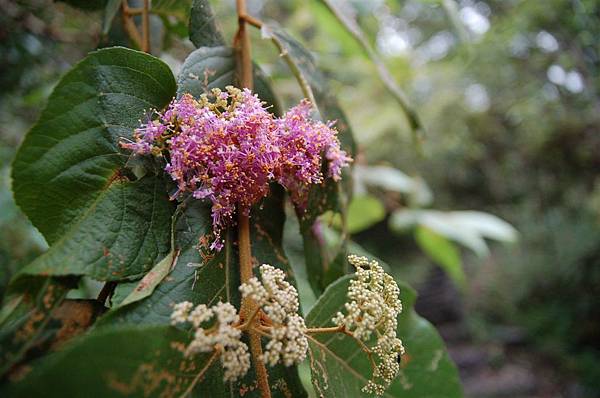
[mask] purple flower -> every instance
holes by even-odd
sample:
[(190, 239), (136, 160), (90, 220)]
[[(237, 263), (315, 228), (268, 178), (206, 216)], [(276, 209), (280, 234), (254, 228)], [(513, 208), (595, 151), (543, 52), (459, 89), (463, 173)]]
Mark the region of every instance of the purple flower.
[(229, 86), (226, 91), (212, 89), (212, 101), (204, 94), (198, 101), (188, 94), (172, 102), (163, 114), (158, 113), (158, 118), (143, 125), (134, 131), (134, 141), (120, 143), (123, 147), (141, 155), (153, 154), (157, 156), (165, 156), (168, 160), (165, 170), (177, 184), (178, 190), (174, 198), (189, 192), (195, 199), (209, 199), (212, 203), (212, 217), (215, 240), (210, 248), (220, 250), (222, 246), (221, 231), (232, 222), (234, 213), (238, 210), (247, 215), (251, 207), (268, 194), (270, 182), (277, 181), (289, 190), (293, 201), (300, 206), (304, 206), (310, 185), (321, 183), (324, 178), (321, 171), (323, 155), (328, 161), (328, 176), (339, 181), (342, 168), (352, 161), (340, 147), (337, 132), (332, 126), (310, 118), (311, 104), (305, 100), (287, 112), (284, 117), (277, 119), (267, 112), (259, 98), (247, 89), (242, 90)]
[(333, 127), (333, 123), (325, 123), (315, 120), (310, 117), (312, 106), (308, 100), (303, 100), (300, 104), (292, 108), (281, 118), (276, 121), (278, 126), (278, 145), (281, 151), (282, 159), (277, 172), (277, 181), (288, 190), (294, 203), (301, 207), (305, 206), (311, 184), (320, 184), (324, 178), (322, 171), (322, 158), (324, 154), (328, 161), (328, 176), (337, 181), (341, 178), (341, 168), (347, 166), (352, 159), (340, 147), (340, 143), (337, 137), (337, 132)]

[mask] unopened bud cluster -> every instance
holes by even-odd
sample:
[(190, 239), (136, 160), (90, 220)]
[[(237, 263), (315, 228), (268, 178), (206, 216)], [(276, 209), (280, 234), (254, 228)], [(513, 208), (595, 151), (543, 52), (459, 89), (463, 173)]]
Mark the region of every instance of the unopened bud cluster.
[(299, 307), (299, 302), (297, 290), (285, 280), (285, 273), (281, 270), (264, 263), (260, 268), (260, 280), (255, 276), (239, 287), (243, 297), (252, 299), (260, 306), (272, 324), (269, 332), (271, 340), (266, 345), (263, 356), (264, 362), (272, 366), (280, 362), (286, 366), (290, 366), (300, 363), (306, 358), (308, 347), (308, 341), (305, 335), (306, 327), (304, 320), (298, 313)]
[(375, 344), (369, 350), (377, 356), (376, 367), (371, 379), (363, 389), (364, 392), (381, 395), (397, 375), (399, 371), (400, 356), (404, 353), (404, 348), (400, 339), (396, 336), (397, 318), (402, 310), (402, 306), (399, 297), (399, 288), (392, 276), (386, 273), (377, 261), (354, 255), (350, 255), (347, 260), (356, 267), (356, 277), (350, 281), (348, 292), (348, 301), (345, 305), (345, 313), (338, 312), (332, 321), (337, 325), (342, 326), (356, 338), (368, 343), (375, 338)]
[(219, 303), (211, 307), (201, 304), (194, 307), (192, 303), (185, 301), (176, 304), (171, 316), (172, 324), (189, 323), (193, 326), (195, 330), (193, 339), (187, 348), (186, 355), (210, 352), (219, 349), (221, 361), (224, 371), (224, 381), (234, 381), (245, 375), (250, 367), (250, 356), (248, 347), (241, 339), (241, 331), (235, 327), (239, 322), (239, 317), (235, 308), (229, 303)]

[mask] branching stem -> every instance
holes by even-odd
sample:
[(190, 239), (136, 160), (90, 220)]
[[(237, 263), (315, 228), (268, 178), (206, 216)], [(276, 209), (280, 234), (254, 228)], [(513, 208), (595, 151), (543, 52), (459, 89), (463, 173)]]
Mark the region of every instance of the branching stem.
[(240, 18), (244, 20), (247, 23), (259, 29), (261, 29), (263, 25), (262, 21), (259, 20), (247, 14), (242, 14), (244, 15), (240, 15)]
[(251, 326), (255, 324), (254, 320), (255, 322), (256, 317), (261, 309), (259, 306), (255, 306), (253, 313), (250, 315), (249, 319), (244, 321), (244, 323), (238, 326), (238, 329), (243, 330), (248, 330)]

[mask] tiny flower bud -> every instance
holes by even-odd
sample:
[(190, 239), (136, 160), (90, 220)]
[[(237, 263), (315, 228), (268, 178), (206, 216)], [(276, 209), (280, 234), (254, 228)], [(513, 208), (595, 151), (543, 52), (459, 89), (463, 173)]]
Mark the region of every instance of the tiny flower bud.
[[(224, 381), (234, 381), (244, 376), (250, 368), (250, 356), (247, 345), (241, 341), (242, 332), (233, 326), (240, 320), (236, 309), (229, 303), (219, 303), (211, 307), (201, 304), (193, 308), (193, 304), (186, 301), (175, 305), (171, 318), (173, 324), (186, 323), (190, 322), (195, 329), (193, 341), (187, 346), (186, 355), (191, 355), (204, 352), (211, 352), (216, 349), (221, 350), (220, 356), (222, 365), (224, 369)], [(216, 317), (213, 325), (207, 328), (201, 326), (209, 323)]]
[(272, 366), (280, 362), (286, 366), (290, 366), (302, 362), (306, 357), (308, 346), (308, 341), (305, 335), (306, 327), (304, 320), (298, 313), (299, 307), (298, 293), (294, 287), (286, 281), (284, 272), (267, 264), (263, 264), (260, 268), (260, 280), (255, 276), (239, 287), (243, 297), (249, 297), (258, 304), (273, 323), (270, 332), (270, 340), (266, 345), (263, 357), (264, 362)]
[(348, 292), (348, 301), (345, 305), (345, 313), (338, 312), (332, 321), (337, 325), (342, 325), (356, 338), (369, 343), (373, 335), (377, 337), (375, 345), (369, 349), (377, 356), (376, 367), (371, 379), (363, 389), (364, 392), (381, 395), (397, 375), (400, 369), (399, 364), (400, 357), (404, 352), (404, 348), (400, 339), (396, 337), (397, 323), (397, 317), (402, 312), (402, 307), (399, 297), (399, 288), (392, 276), (384, 272), (383, 268), (376, 261), (354, 255), (350, 255), (347, 260), (356, 267), (356, 278), (350, 281)]

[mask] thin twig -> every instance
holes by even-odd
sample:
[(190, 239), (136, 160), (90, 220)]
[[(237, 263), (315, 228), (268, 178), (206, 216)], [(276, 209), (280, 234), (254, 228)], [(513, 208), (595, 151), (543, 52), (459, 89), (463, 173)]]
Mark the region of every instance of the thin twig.
[(240, 15), (240, 18), (244, 20), (247, 23), (255, 27), (260, 29), (263, 25), (262, 21), (259, 20), (247, 14), (243, 14), (245, 15)]
[(134, 15), (139, 15), (143, 14), (144, 10), (143, 8), (133, 8), (129, 7), (126, 12), (127, 15), (136, 16)]
[(150, 48), (150, 43), (149, 20), (149, 8), (150, 10), (149, 0), (144, 0), (143, 4), (142, 17), (142, 51), (147, 52), (145, 53), (150, 53), (151, 49)]
[(345, 329), (344, 325), (340, 325), (340, 326), (333, 327), (313, 328), (308, 328), (306, 329), (306, 333), (310, 333), (314, 334), (319, 333), (339, 333), (337, 332), (345, 333)]
[(191, 383), (188, 387), (180, 397), (180, 398), (184, 398), (190, 394), (195, 386), (201, 378), (206, 372), (220, 353), (220, 349), (216, 349), (209, 359), (208, 360), (206, 364), (195, 377)]
[(123, 0), (122, 4), (123, 24), (124, 29), (130, 39), (138, 48), (142, 48), (142, 38), (132, 18), (131, 10), (128, 5), (127, 0)]

